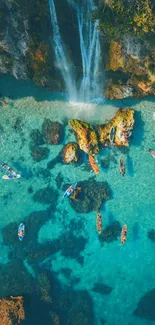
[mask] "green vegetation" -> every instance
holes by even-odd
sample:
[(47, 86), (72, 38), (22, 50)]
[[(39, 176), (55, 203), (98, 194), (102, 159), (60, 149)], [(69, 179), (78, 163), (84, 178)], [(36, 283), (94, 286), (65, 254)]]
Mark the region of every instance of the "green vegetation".
[(94, 20), (99, 19), (99, 28), (103, 35), (111, 39), (118, 40), (120, 39), (120, 37), (127, 33), (131, 33), (134, 36), (144, 36), (155, 32), (155, 6), (153, 0), (101, 0), (98, 8), (94, 11), (93, 16)]

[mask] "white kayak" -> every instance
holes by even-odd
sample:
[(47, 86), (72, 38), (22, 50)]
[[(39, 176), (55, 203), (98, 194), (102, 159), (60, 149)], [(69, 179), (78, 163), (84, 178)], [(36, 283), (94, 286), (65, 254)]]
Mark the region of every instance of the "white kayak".
[(11, 180), (18, 179), (22, 176), (19, 174), (14, 174), (16, 175), (9, 174), (11, 175), (3, 175), (2, 178), (6, 180)]

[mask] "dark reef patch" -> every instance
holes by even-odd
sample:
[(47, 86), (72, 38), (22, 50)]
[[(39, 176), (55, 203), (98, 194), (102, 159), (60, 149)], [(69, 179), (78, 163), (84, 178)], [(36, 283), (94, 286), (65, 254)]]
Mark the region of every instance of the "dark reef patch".
[(47, 187), (39, 190), (35, 192), (35, 194), (33, 196), (33, 200), (36, 202), (38, 202), (42, 204), (50, 204), (54, 207), (56, 206), (58, 197), (58, 193), (55, 188), (48, 186)]
[(37, 129), (33, 129), (30, 134), (31, 144), (31, 146), (35, 147), (38, 146), (45, 144), (45, 143), (42, 133)]
[(140, 299), (136, 309), (133, 314), (138, 317), (146, 319), (150, 321), (155, 321), (155, 289), (154, 289), (150, 291), (149, 291)]
[(147, 235), (149, 239), (153, 242), (155, 242), (155, 230), (153, 229), (152, 229), (148, 231)]
[(64, 178), (61, 172), (60, 171), (57, 175), (55, 181), (56, 179), (56, 183), (59, 190), (60, 189), (63, 182)]
[[(109, 186), (107, 182), (98, 182), (93, 178), (88, 179), (90, 180), (83, 181), (78, 183), (78, 186), (81, 187), (81, 191), (79, 193), (78, 200), (74, 200), (70, 198), (70, 203), (72, 207), (76, 212), (83, 213), (87, 213), (93, 211), (98, 211), (106, 200), (110, 199), (110, 190)], [(70, 185), (68, 184), (67, 183), (64, 187), (64, 191)]]
[(46, 168), (38, 168), (36, 172), (36, 176), (40, 178), (40, 177), (44, 179), (49, 179), (50, 181), (51, 175), (50, 171)]
[(102, 283), (95, 283), (92, 290), (95, 292), (96, 292), (102, 295), (108, 295), (112, 292), (113, 288), (112, 287)]
[(49, 144), (59, 144), (63, 141), (64, 135), (64, 129), (62, 124), (58, 122), (53, 122), (49, 119), (45, 119), (42, 126), (42, 133), (46, 143)]
[(13, 126), (13, 129), (17, 132), (22, 132), (23, 131), (23, 127), (24, 125), (21, 117), (19, 117), (21, 116), (17, 117)]
[(116, 241), (121, 234), (121, 228), (122, 230), (120, 223), (118, 221), (114, 221), (112, 224), (107, 226), (102, 232), (99, 237), (99, 238), (101, 242), (105, 242), (109, 243), (113, 241)]
[(34, 281), (31, 275), (28, 273), (21, 260), (17, 259), (15, 259), (11, 262), (10, 262), (6, 265), (0, 265), (0, 281), (2, 285), (1, 292), (2, 296), (19, 295), (23, 295), (23, 293), (27, 294), (31, 294), (33, 292), (34, 288)]
[(61, 163), (62, 163), (62, 159), (61, 154), (60, 152), (57, 156), (47, 163), (47, 168), (50, 170), (54, 168), (56, 164)]
[(31, 148), (31, 154), (34, 161), (38, 162), (47, 158), (49, 154), (49, 152), (50, 152), (48, 148), (44, 147), (37, 146), (39, 147), (35, 147)]

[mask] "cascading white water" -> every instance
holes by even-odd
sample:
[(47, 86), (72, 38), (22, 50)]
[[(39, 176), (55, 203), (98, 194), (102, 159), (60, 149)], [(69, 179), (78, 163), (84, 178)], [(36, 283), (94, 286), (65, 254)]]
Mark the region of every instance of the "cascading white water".
[(49, 0), (50, 12), (51, 16), (51, 20), (53, 28), (53, 40), (54, 44), (53, 45), (55, 53), (56, 60), (56, 64), (57, 66), (60, 70), (67, 89), (66, 89), (69, 95), (69, 99), (72, 100), (76, 100), (76, 91), (75, 80), (73, 76), (72, 66), (68, 60), (66, 51), (65, 46), (61, 37), (61, 36), (58, 23), (54, 0)]
[(81, 100), (88, 101), (94, 98), (98, 98), (101, 94), (101, 80), (100, 76), (101, 52), (99, 35), (99, 31), (97, 29), (98, 22), (93, 22), (91, 17), (93, 9), (95, 8), (93, 0), (77, 0), (76, 3), (71, 0), (68, 0), (68, 3), (73, 6), (76, 12), (79, 32), (82, 63), (83, 73), (82, 79), (80, 85), (79, 93)]
[(97, 27), (98, 22), (92, 22), (92, 12), (94, 8), (94, 4), (93, 0), (67, 0), (69, 6), (75, 11), (77, 19), (77, 23), (79, 34), (81, 56), (82, 66), (82, 75), (81, 79), (78, 83), (77, 87), (75, 87), (75, 82), (76, 78), (73, 78), (72, 66), (69, 62), (65, 48), (60, 32), (55, 8), (54, 0), (49, 0), (51, 17), (52, 24), (53, 28), (53, 32), (54, 48), (57, 64), (60, 69), (63, 78), (66, 85), (67, 90), (69, 94), (69, 99), (76, 101), (83, 101), (88, 102), (92, 100), (96, 99), (102, 96), (102, 80), (100, 72), (101, 56), (101, 52), (99, 34)]

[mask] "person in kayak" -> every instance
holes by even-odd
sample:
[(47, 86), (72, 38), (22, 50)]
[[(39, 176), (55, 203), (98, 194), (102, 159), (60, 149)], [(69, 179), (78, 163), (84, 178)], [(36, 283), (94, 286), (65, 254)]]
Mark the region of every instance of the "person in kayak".
[(10, 179), (17, 178), (17, 174), (15, 173), (10, 173), (10, 175), (8, 176)]
[(120, 173), (124, 178), (125, 174), (125, 167), (123, 158), (120, 158)]

